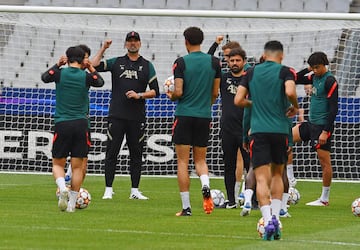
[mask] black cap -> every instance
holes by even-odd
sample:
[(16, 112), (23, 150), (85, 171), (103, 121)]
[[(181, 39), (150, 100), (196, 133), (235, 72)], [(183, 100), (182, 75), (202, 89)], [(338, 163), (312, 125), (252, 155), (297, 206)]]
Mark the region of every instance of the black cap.
[(140, 41), (140, 37), (139, 33), (135, 32), (136, 31), (133, 31), (129, 32), (126, 36), (126, 41), (128, 41), (132, 38), (136, 38), (135, 39)]

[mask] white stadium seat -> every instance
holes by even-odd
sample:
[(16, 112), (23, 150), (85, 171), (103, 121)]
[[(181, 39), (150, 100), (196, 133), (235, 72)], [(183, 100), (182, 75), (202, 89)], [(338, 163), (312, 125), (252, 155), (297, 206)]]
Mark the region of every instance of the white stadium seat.
[(288, 12), (302, 12), (304, 8), (304, 2), (300, 0), (282, 0), (281, 3), (281, 11)]
[(258, 0), (258, 10), (261, 11), (279, 11), (280, 9), (280, 5), (281, 0), (270, 0), (272, 1), (266, 0)]
[(258, 4), (256, 0), (235, 0), (235, 10), (240, 11), (256, 11), (258, 7)]
[(153, 9), (161, 9), (165, 8), (166, 4), (166, 0), (144, 0), (144, 8)]
[(309, 12), (326, 12), (326, 0), (304, 0), (304, 11)]
[(213, 0), (213, 4), (212, 9), (217, 10), (228, 10), (233, 11), (235, 7), (234, 0)]
[(351, 0), (327, 0), (327, 12), (335, 12), (344, 13), (348, 13), (350, 9)]

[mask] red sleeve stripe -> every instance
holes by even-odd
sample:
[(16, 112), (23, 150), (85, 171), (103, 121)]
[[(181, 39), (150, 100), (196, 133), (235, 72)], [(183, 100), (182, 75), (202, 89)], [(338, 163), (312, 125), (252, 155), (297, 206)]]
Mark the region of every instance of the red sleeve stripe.
[(294, 79), (296, 82), (297, 78), (297, 74), (295, 70), (293, 68), (289, 68), (291, 73), (294, 75)]
[(173, 74), (177, 66), (177, 63), (176, 63), (174, 65), (173, 63), (172, 72), (173, 70)]
[(330, 98), (334, 92), (337, 86), (337, 82), (335, 81), (332, 86), (329, 92), (328, 93), (327, 98)]

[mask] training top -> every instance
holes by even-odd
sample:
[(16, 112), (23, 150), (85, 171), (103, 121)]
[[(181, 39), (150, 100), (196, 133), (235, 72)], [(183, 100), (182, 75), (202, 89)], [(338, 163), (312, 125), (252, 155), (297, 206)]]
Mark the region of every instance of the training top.
[(214, 79), (221, 78), (221, 69), (219, 59), (211, 55), (199, 51), (190, 53), (187, 55), (179, 58), (174, 62), (173, 69), (174, 79), (179, 78), (183, 79), (183, 95), (178, 99), (177, 108), (176, 106), (175, 116), (184, 116), (204, 118), (211, 118), (212, 94)]
[(131, 61), (127, 54), (126, 56), (112, 58), (101, 62), (101, 64), (95, 68), (100, 72), (110, 71), (112, 76), (112, 97), (110, 103), (109, 113), (108, 116), (112, 118), (141, 121), (145, 121), (145, 99), (128, 99), (126, 95), (127, 91), (132, 90), (138, 93), (145, 92), (148, 85), (150, 89), (155, 90), (157, 97), (159, 94), (159, 88), (156, 73), (153, 64), (141, 56), (135, 61)]
[(270, 133), (289, 134), (289, 125), (286, 113), (289, 106), (288, 99), (285, 93), (285, 82), (288, 80), (296, 80), (296, 74), (294, 70), (281, 64), (270, 61), (265, 61), (264, 63), (258, 64), (244, 72), (242, 79), (240, 84), (248, 89), (252, 102), (250, 122), (251, 134), (260, 133)]
[(223, 74), (221, 79), (220, 88), (222, 106), (221, 125), (221, 129), (230, 133), (236, 135), (242, 136), (242, 129), (243, 115), (244, 109), (239, 107), (234, 104), (234, 99), (242, 76), (238, 77), (233, 76), (230, 71)]
[(319, 125), (325, 125), (324, 130), (327, 131), (331, 131), (337, 114), (338, 108), (338, 85), (334, 76), (328, 71), (320, 77), (312, 75), (312, 91), (310, 103), (310, 110), (309, 121), (314, 124)]
[(42, 74), (41, 78), (43, 82), (47, 83), (52, 82), (56, 82), (56, 106), (54, 118), (55, 123), (66, 121), (82, 119), (88, 119), (89, 107), (89, 97), (88, 93), (90, 86), (101, 87), (104, 85), (104, 80), (97, 72), (91, 73), (79, 68), (73, 67), (69, 67), (59, 68), (56, 63), (51, 69)]

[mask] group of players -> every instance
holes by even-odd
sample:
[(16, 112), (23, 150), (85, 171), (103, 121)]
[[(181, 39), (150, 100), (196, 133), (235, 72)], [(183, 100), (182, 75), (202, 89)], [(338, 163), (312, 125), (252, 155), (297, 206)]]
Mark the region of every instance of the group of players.
[[(230, 42), (222, 48), (228, 67), (229, 72), (223, 74), (221, 81), (222, 112), (221, 125), (221, 133), (225, 167), (225, 183), (228, 200), (227, 208), (236, 208), (237, 186), (235, 170), (237, 160), (242, 157), (245, 163), (248, 156), (243, 150), (241, 155), (235, 155), (242, 147), (251, 155), (251, 167), (247, 169), (247, 174), (244, 193), (245, 197), (245, 202), (240, 215), (245, 216), (251, 212), (251, 198), (256, 188), (256, 195), (265, 223), (264, 240), (281, 239), (281, 234), (279, 217), (290, 217), (286, 204), (289, 197), (288, 191), (289, 185), (288, 176), (292, 187), (296, 184), (292, 167), (292, 147), (293, 143), (304, 141), (310, 141), (312, 147), (317, 153), (323, 174), (323, 186), (320, 198), (305, 204), (311, 206), (328, 206), (332, 173), (330, 153), (331, 149), (331, 138), (338, 109), (338, 88), (336, 80), (326, 66), (330, 64), (324, 52), (314, 52), (308, 59), (309, 67), (297, 73), (292, 69), (282, 65), (283, 53), (283, 45), (278, 41), (268, 41), (264, 47), (264, 52), (259, 63), (253, 67), (247, 67), (245, 53), (237, 42)], [(298, 105), (295, 84), (302, 84), (306, 85), (307, 95), (311, 95), (309, 120), (300, 122), (292, 127), (292, 118), (298, 111)], [(227, 50), (229, 45), (234, 46), (230, 51)], [(287, 162), (287, 171), (283, 170)], [(244, 111), (237, 106), (244, 107)]]
[[(295, 182), (291, 166), (292, 156), (291, 148), (292, 142), (311, 141), (313, 148), (317, 153), (323, 173), (323, 185), (321, 197), (317, 200), (306, 204), (316, 206), (328, 206), (332, 172), (330, 155), (332, 133), (337, 112), (338, 90), (335, 78), (327, 69), (329, 62), (324, 52), (314, 52), (308, 59), (309, 67), (297, 73), (292, 69), (281, 64), (283, 57), (283, 45), (278, 41), (270, 41), (265, 44), (260, 63), (251, 67), (246, 61), (246, 53), (237, 42), (229, 42), (222, 47), (227, 70), (221, 68), (219, 59), (213, 55), (217, 47), (223, 40), (222, 36), (217, 37), (216, 41), (207, 54), (200, 51), (205, 34), (198, 27), (189, 27), (184, 31), (185, 45), (188, 55), (176, 59), (173, 65), (174, 89), (166, 93), (169, 99), (177, 102), (172, 138), (177, 156), (177, 173), (182, 209), (176, 216), (187, 216), (192, 215), (189, 190), (190, 184), (188, 168), (191, 149), (197, 175), (200, 177), (204, 212), (210, 214), (214, 208), (210, 193), (210, 183), (206, 158), (211, 118), (211, 107), (218, 96), (220, 90), (222, 101), (221, 136), (225, 169), (224, 178), (228, 201), (225, 208), (236, 208), (243, 166), (247, 169), (244, 206), (241, 215), (245, 216), (250, 213), (252, 196), (255, 192), (265, 224), (266, 231), (264, 235), (265, 240), (280, 239), (279, 218), (283, 209), (282, 200), (287, 200), (287, 175), (284, 167), (287, 162), (291, 182)], [(52, 152), (53, 160), (53, 175), (60, 191), (59, 208), (63, 211), (74, 212), (76, 196), (85, 177), (88, 151), (90, 144), (89, 100), (88, 93), (90, 86), (97, 87), (103, 86), (104, 82), (99, 72), (111, 71), (112, 75), (112, 96), (109, 110), (105, 167), (105, 182), (106, 186), (103, 199), (111, 199), (114, 193), (112, 186), (115, 174), (118, 153), (125, 135), (130, 154), (130, 163), (131, 189), (129, 199), (148, 200), (138, 189), (141, 175), (142, 152), (146, 122), (145, 111), (145, 99), (159, 96), (159, 89), (154, 66), (139, 54), (141, 44), (140, 35), (133, 31), (127, 34), (125, 39), (126, 55), (101, 61), (107, 48), (111, 45), (112, 41), (108, 39), (90, 62), (90, 49), (83, 45), (70, 47), (57, 63), (42, 75), (43, 82), (56, 82), (56, 95), (55, 128)], [(312, 84), (309, 121), (296, 124), (293, 128), (291, 119), (299, 110), (296, 91), (296, 84)], [(69, 154), (71, 158), (72, 174), (70, 191), (66, 188), (64, 176), (64, 167)], [(61, 67), (67, 63), (69, 67)]]

